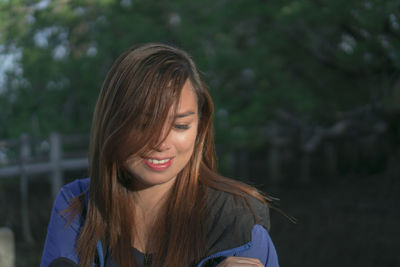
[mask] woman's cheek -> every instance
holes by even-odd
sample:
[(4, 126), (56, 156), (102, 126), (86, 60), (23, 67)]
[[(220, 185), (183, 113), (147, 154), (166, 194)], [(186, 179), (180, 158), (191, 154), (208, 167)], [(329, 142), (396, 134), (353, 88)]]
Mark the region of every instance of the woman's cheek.
[(177, 135), (176, 140), (175, 138), (176, 142), (177, 148), (182, 151), (185, 150), (193, 149), (195, 142), (197, 133), (197, 129), (190, 129), (186, 131)]

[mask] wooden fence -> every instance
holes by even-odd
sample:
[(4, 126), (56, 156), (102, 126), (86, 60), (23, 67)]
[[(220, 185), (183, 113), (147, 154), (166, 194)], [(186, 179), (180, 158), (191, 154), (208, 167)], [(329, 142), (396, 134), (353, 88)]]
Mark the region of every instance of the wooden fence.
[[(219, 164), (225, 175), (241, 179), (248, 179), (259, 185), (302, 184), (309, 184), (315, 180), (319, 181), (333, 179), (342, 174), (350, 173), (352, 175), (359, 173), (374, 172), (383, 168), (393, 155), (399, 155), (400, 147), (399, 128), (400, 114), (373, 116), (369, 114), (373, 111), (366, 111), (355, 113), (335, 122), (330, 126), (314, 126), (301, 121), (287, 113), (283, 112), (278, 113), (278, 119), (259, 129), (260, 133), (267, 142), (254, 151), (245, 147), (241, 149), (218, 146)], [(21, 135), (20, 139), (0, 141), (0, 179), (6, 179), (20, 177), (21, 207), (23, 234), (27, 243), (33, 242), (30, 232), (28, 208), (28, 180), (40, 174), (48, 174), (51, 185), (51, 193), (54, 199), (64, 181), (63, 175), (65, 171), (87, 170), (88, 165), (87, 152), (89, 140), (89, 135), (61, 135), (57, 133), (52, 133), (47, 140), (38, 141), (26, 135)], [(73, 149), (76, 145), (80, 149)]]
[[(26, 243), (33, 243), (29, 219), (28, 196), (28, 191), (29, 179), (41, 174), (51, 174), (48, 175), (51, 186), (51, 194), (54, 200), (64, 182), (64, 177), (63, 175), (65, 171), (72, 171), (87, 170), (88, 166), (87, 147), (89, 139), (87, 135), (61, 135), (58, 133), (52, 133), (47, 140), (36, 140), (23, 133), (19, 139), (7, 140), (0, 141), (0, 179), (9, 179), (19, 177), (20, 181), (21, 210), (23, 235)], [(66, 152), (65, 146), (80, 146), (79, 150)]]

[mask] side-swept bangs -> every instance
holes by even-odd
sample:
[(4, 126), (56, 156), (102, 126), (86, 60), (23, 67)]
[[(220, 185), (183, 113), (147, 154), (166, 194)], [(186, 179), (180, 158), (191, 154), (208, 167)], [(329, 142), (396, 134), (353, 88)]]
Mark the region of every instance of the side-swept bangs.
[(166, 124), (170, 117), (174, 117), (183, 85), (190, 75), (190, 69), (184, 58), (174, 52), (163, 49), (150, 54), (145, 52), (122, 55), (123, 59), (117, 62), (110, 72), (111, 77), (106, 78), (111, 81), (108, 88), (102, 88), (114, 96), (108, 98), (109, 114), (103, 114), (110, 119), (104, 130), (108, 135), (105, 141), (102, 154), (107, 155), (108, 163), (117, 162), (121, 165), (129, 156), (142, 155), (156, 147), (170, 129), (164, 129)]

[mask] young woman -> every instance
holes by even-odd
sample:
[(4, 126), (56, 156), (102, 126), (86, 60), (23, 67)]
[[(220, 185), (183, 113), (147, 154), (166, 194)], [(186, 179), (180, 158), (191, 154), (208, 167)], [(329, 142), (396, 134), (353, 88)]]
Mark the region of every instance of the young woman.
[(107, 76), (99, 96), (93, 118), (90, 147), (90, 178), (77, 180), (63, 187), (55, 201), (49, 225), (41, 266), (101, 266), (107, 267), (144, 266), (259, 266), (278, 267), (276, 252), (267, 230), (269, 226), (268, 199), (248, 185), (218, 175), (216, 171), (212, 121), (213, 103), (193, 61), (187, 53), (176, 48), (161, 44), (146, 44), (131, 48), (117, 59)]

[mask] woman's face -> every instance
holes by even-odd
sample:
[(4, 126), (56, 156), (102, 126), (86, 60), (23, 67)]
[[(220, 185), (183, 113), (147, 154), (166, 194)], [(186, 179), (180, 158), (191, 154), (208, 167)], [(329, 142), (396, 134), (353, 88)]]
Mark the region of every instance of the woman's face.
[(172, 129), (158, 147), (154, 148), (147, 154), (140, 157), (139, 156), (128, 158), (125, 164), (125, 168), (138, 179), (139, 187), (148, 187), (156, 185), (168, 184), (172, 185), (176, 178), (178, 173), (186, 166), (193, 152), (198, 128), (198, 108), (197, 99), (192, 86), (188, 79), (183, 86), (176, 115), (173, 115), (173, 109), (170, 110), (169, 121), (165, 122), (164, 129), (168, 129), (171, 122), (173, 123)]

